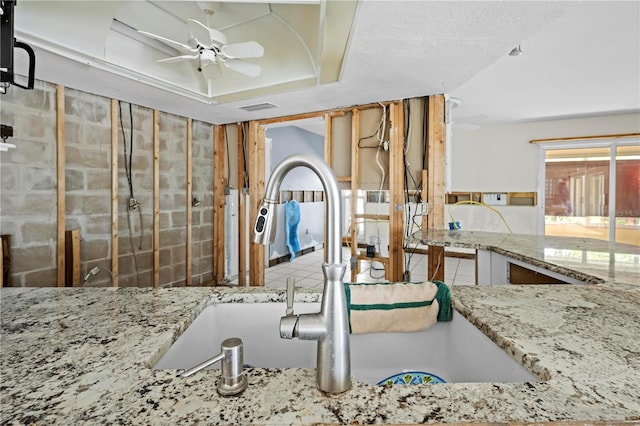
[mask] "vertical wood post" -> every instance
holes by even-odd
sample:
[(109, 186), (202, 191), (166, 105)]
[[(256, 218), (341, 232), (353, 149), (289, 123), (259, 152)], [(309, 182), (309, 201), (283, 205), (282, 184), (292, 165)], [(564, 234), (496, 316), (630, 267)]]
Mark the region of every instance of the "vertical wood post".
[[(264, 129), (259, 122), (251, 121), (249, 134), (250, 142), (249, 170), (250, 192), (250, 210), (249, 227), (252, 228), (255, 223), (257, 216), (257, 212), (260, 202), (264, 195), (265, 177), (265, 146), (265, 133)], [(265, 250), (265, 246), (250, 242), (250, 286), (264, 286)]]
[(160, 234), (159, 229), (160, 225), (159, 186), (159, 110), (153, 110), (153, 286), (158, 287), (160, 283)]
[(76, 287), (80, 285), (80, 229), (65, 231), (65, 285), (67, 286)]
[(65, 180), (65, 117), (64, 86), (56, 85), (56, 149), (57, 189), (57, 245), (56, 249), (57, 257), (57, 287), (65, 287), (65, 206), (66, 185)]
[[(421, 200), (422, 203), (428, 202), (428, 181), (429, 183), (428, 174), (428, 170), (422, 170), (422, 175)], [(428, 215), (422, 215), (421, 220), (421, 229), (424, 230), (428, 229)], [(425, 145), (424, 149), (426, 150), (427, 148)]]
[[(444, 225), (445, 190), (445, 135), (444, 106), (444, 95), (433, 95), (428, 97), (428, 121), (427, 125), (428, 155), (428, 191), (429, 213), (427, 222), (429, 229), (441, 229)], [(428, 280), (444, 280), (444, 247), (428, 246)]]
[(389, 267), (387, 273), (387, 279), (391, 281), (402, 281), (404, 269), (404, 223), (405, 219), (404, 204), (404, 174), (405, 170), (404, 155), (404, 113), (402, 100), (390, 104), (390, 115), (391, 119), (390, 130), (389, 188), (390, 192), (389, 219)]
[(186, 207), (186, 263), (186, 268), (185, 272), (186, 278), (185, 282), (186, 286), (192, 285), (192, 119), (188, 117), (186, 125)]
[(12, 285), (11, 280), (11, 246), (10, 239), (11, 241), (11, 236), (7, 234), (3, 235), (0, 235), (0, 287), (7, 287)]
[(226, 201), (225, 188), (227, 185), (226, 162), (226, 150), (225, 145), (226, 134), (224, 125), (214, 125), (214, 186), (213, 190), (214, 202), (213, 268), (213, 274), (215, 285), (220, 284), (224, 278), (225, 254), (225, 211)]
[(244, 173), (246, 168), (245, 159), (244, 130), (242, 123), (237, 123), (237, 129), (238, 175), (237, 179), (238, 183), (238, 268), (238, 285), (242, 287), (246, 286), (246, 249), (247, 245), (246, 224), (246, 206), (245, 185), (245, 177)]
[(113, 276), (113, 286), (118, 288), (119, 266), (118, 213), (118, 122), (118, 107), (117, 100), (111, 99), (111, 179), (111, 268)]
[(324, 153), (325, 161), (329, 166), (329, 167), (333, 168), (333, 139), (332, 135), (333, 131), (332, 115), (329, 113), (325, 113), (324, 116), (325, 125), (324, 146)]
[[(351, 121), (352, 130), (351, 185), (351, 224), (350, 228), (351, 248), (351, 256), (357, 259), (358, 255), (357, 226), (356, 218), (357, 196), (359, 181), (359, 149), (360, 127), (360, 111), (356, 109), (353, 109), (352, 114), (352, 123)], [(359, 261), (356, 261), (356, 267), (351, 270), (351, 281), (355, 283), (357, 275), (359, 272)]]

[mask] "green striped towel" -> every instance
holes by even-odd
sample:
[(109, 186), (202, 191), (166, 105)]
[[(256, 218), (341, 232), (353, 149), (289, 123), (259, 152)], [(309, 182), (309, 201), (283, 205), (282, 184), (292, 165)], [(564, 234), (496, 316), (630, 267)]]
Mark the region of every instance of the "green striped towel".
[(349, 316), (350, 332), (354, 334), (385, 332), (408, 332), (424, 330), (432, 325), (437, 321), (450, 321), (452, 317), (452, 309), (449, 288), (441, 280), (432, 282), (378, 283), (344, 283)]

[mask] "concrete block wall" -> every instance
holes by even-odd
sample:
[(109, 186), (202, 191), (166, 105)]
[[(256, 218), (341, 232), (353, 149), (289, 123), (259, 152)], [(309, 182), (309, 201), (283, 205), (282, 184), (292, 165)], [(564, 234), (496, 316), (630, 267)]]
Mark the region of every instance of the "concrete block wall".
[(14, 136), (6, 142), (14, 144), (18, 147), (0, 154), (0, 234), (11, 234), (12, 278), (12, 286), (51, 286), (57, 284), (56, 255), (56, 145), (55, 141), (56, 127), (55, 94), (57, 89), (54, 85), (37, 81), (33, 90), (27, 91), (11, 86), (7, 93), (0, 96), (0, 122), (13, 127)]
[[(56, 134), (55, 85), (38, 81), (33, 91), (10, 88), (8, 93), (0, 97), (1, 123), (14, 127), (14, 136), (10, 141), (19, 147), (0, 154), (0, 233), (11, 235), (12, 286), (57, 286), (56, 265)], [(65, 152), (66, 208), (65, 229), (80, 229), (81, 278), (94, 267), (111, 269), (111, 100), (100, 96), (65, 88)], [(122, 121), (118, 115), (118, 258), (120, 286), (153, 286), (153, 110), (132, 104), (130, 116), (128, 103), (121, 102)], [(186, 278), (186, 118), (160, 112), (159, 122), (160, 132), (160, 286), (185, 285)], [(196, 285), (212, 281), (213, 231), (213, 124), (193, 121), (193, 194), (201, 200), (200, 206), (193, 208), (192, 283)], [(130, 193), (124, 165), (130, 160), (134, 196), (139, 204), (140, 213), (128, 210)], [(110, 285), (109, 274), (102, 273), (90, 278), (90, 285)], [(126, 141), (127, 155), (123, 152)], [(133, 135), (133, 152), (130, 146)]]
[[(65, 230), (79, 229), (81, 238), (80, 246), (81, 280), (94, 267), (111, 269), (111, 200), (110, 196), (111, 180), (110, 168), (111, 156), (111, 138), (110, 100), (72, 89), (65, 89), (65, 184), (66, 188), (65, 205)], [(111, 281), (108, 273), (102, 272), (87, 279), (87, 285), (110, 285)]]
[(159, 182), (160, 192), (160, 286), (175, 286), (186, 285), (186, 216), (187, 204), (186, 191), (187, 187), (186, 164), (186, 143), (187, 119), (164, 113), (159, 114), (159, 126), (160, 178)]
[[(124, 102), (118, 102), (118, 244), (119, 286), (153, 286), (153, 110)], [(137, 209), (129, 209), (132, 194), (138, 205)], [(131, 178), (131, 190), (127, 176), (127, 168)]]
[(192, 207), (192, 285), (198, 285), (213, 281), (213, 195), (213, 126), (202, 122), (194, 121), (192, 129), (192, 196), (200, 201), (200, 205)]

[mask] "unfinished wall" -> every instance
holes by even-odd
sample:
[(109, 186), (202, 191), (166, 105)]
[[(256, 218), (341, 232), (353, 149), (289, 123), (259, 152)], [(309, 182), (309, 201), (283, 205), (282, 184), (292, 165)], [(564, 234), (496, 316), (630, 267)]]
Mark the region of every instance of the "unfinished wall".
[[(153, 243), (153, 143), (153, 110), (124, 102), (117, 105), (116, 122), (111, 121), (111, 99), (67, 88), (64, 93), (65, 157), (65, 229), (80, 229), (80, 273), (82, 278), (95, 266), (102, 272), (90, 278), (88, 285), (111, 285), (110, 275), (101, 271), (110, 270), (112, 261), (111, 210), (111, 136), (112, 124), (117, 130), (118, 172), (118, 286), (154, 286)], [(12, 88), (2, 97), (1, 122), (14, 127), (14, 136), (10, 141), (19, 147), (0, 155), (0, 232), (11, 236), (12, 286), (57, 286), (56, 253), (56, 86), (38, 81), (33, 91)], [(187, 195), (186, 118), (160, 112), (159, 119), (159, 226), (160, 286), (184, 285), (186, 281), (186, 257)], [(201, 203), (192, 210), (193, 236), (192, 283), (196, 285), (211, 281), (213, 242), (213, 128), (211, 124), (193, 121), (193, 192)], [(131, 198), (136, 199), (135, 208), (130, 208)]]
[[(124, 102), (117, 102), (117, 113), (118, 161), (118, 246), (119, 286), (153, 286), (153, 156), (153, 110)], [(130, 207), (131, 197), (137, 202), (137, 207)]]
[(192, 165), (192, 197), (198, 200), (192, 208), (192, 284), (197, 285), (209, 282), (213, 280), (213, 193), (213, 126), (194, 120), (192, 138), (193, 154)]
[[(94, 267), (111, 268), (110, 256), (111, 250), (111, 199), (104, 194), (110, 194), (111, 182), (110, 164), (111, 158), (111, 137), (110, 100), (71, 89), (65, 89), (65, 184), (66, 188), (65, 205), (65, 230), (79, 229), (81, 238), (80, 249), (81, 279)], [(106, 272), (92, 277), (90, 284), (110, 284), (110, 277)]]
[(0, 123), (14, 127), (14, 137), (7, 141), (18, 146), (14, 149), (0, 153), (0, 233), (11, 235), (12, 277), (12, 286), (47, 286), (56, 285), (56, 151), (55, 136), (56, 130), (55, 85), (37, 81), (33, 90), (27, 91), (12, 87), (0, 99)]
[[(452, 173), (451, 191), (501, 192), (537, 192), (540, 161), (540, 147), (529, 142), (533, 139), (555, 138), (591, 135), (640, 133), (640, 114), (623, 114), (615, 115), (486, 126), (473, 130), (454, 128), (452, 138), (452, 159), (451, 163)], [(453, 212), (456, 221), (461, 221), (463, 229), (483, 231), (508, 232), (501, 220), (495, 213), (483, 207), (461, 205), (455, 207)], [(541, 204), (535, 207), (517, 206), (497, 207), (511, 227), (514, 233), (537, 234), (544, 234)], [(446, 221), (450, 218), (447, 212)]]

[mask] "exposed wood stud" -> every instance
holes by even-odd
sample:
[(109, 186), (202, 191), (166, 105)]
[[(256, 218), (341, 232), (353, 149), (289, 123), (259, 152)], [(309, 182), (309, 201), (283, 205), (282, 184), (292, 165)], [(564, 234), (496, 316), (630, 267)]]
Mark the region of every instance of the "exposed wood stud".
[(246, 224), (246, 195), (244, 191), (245, 187), (245, 177), (244, 172), (246, 168), (245, 160), (244, 129), (242, 123), (237, 123), (238, 167), (238, 211), (238, 285), (242, 287), (246, 286), (246, 249), (247, 245)]
[(64, 86), (58, 84), (56, 87), (56, 139), (57, 197), (57, 287), (65, 287), (65, 198), (66, 194), (65, 171), (65, 101)]
[(192, 285), (192, 194), (193, 190), (192, 185), (192, 119), (188, 117), (186, 124), (186, 193), (186, 238), (186, 279), (185, 284), (188, 286)]
[(153, 110), (153, 283), (154, 287), (158, 287), (160, 283), (160, 234), (159, 230), (160, 226), (159, 179), (159, 110)]
[(277, 117), (268, 119), (260, 120), (258, 125), (262, 125), (277, 124), (283, 122), (308, 119), (315, 118), (320, 118), (325, 116), (325, 114), (329, 114), (334, 117), (344, 116), (346, 110), (335, 110), (328, 112), (322, 111), (306, 113), (298, 114), (290, 116), (281, 117)]
[(330, 113), (325, 113), (324, 116), (325, 125), (324, 144), (324, 151), (325, 161), (329, 166), (329, 167), (333, 168), (333, 139), (332, 134), (333, 132), (332, 117)]
[(225, 209), (226, 203), (225, 188), (227, 185), (226, 160), (226, 146), (225, 142), (226, 134), (224, 125), (216, 125), (214, 128), (214, 187), (213, 191), (214, 199), (214, 205), (213, 266), (213, 277), (215, 285), (222, 284), (224, 277), (225, 253)]
[(75, 287), (80, 286), (80, 229), (75, 229), (73, 230), (69, 230), (65, 232), (65, 286)]
[(11, 269), (12, 265), (11, 258), (11, 235), (5, 234), (0, 236), (0, 287), (7, 287), (11, 286), (12, 277), (11, 276)]
[[(359, 180), (359, 149), (360, 127), (360, 112), (357, 108), (352, 111), (352, 120), (351, 124), (352, 128), (351, 171), (351, 223), (350, 227), (351, 247), (351, 256), (357, 256), (358, 254), (357, 228), (356, 217), (357, 195)], [(354, 269), (351, 270), (351, 281), (355, 283), (357, 275), (359, 272), (359, 262), (357, 262)]]
[(119, 268), (118, 225), (118, 170), (118, 103), (116, 99), (111, 99), (111, 179), (111, 269), (113, 276), (113, 286), (118, 287)]
[[(258, 207), (264, 195), (265, 179), (265, 131), (260, 122), (250, 121), (249, 139), (250, 151), (249, 160), (250, 202), (250, 213), (249, 224), (250, 230), (256, 220)], [(250, 242), (250, 286), (264, 286), (265, 248), (263, 245)]]
[[(445, 221), (444, 215), (445, 199), (445, 171), (444, 167), (445, 161), (445, 138), (444, 105), (444, 95), (433, 95), (428, 97), (427, 131), (428, 151), (428, 191), (429, 213), (427, 221), (428, 229), (442, 229)], [(444, 247), (429, 246), (429, 252), (428, 275), (429, 279), (444, 280)]]
[(389, 267), (386, 271), (386, 278), (391, 281), (402, 281), (404, 269), (404, 221), (405, 217), (404, 208), (404, 173), (405, 169), (404, 158), (404, 113), (402, 100), (391, 104), (390, 109), (391, 124), (390, 131), (389, 186), (390, 197), (389, 214)]
[[(421, 195), (420, 193), (421, 198), (421, 202), (424, 203), (428, 202), (428, 170), (422, 170), (422, 180)], [(421, 220), (421, 229), (424, 230), (428, 229), (428, 214), (426, 215), (423, 214)], [(427, 148), (425, 145), (424, 150), (425, 148), (425, 152)]]
[(560, 142), (581, 141), (597, 139), (617, 139), (636, 138), (640, 137), (640, 133), (627, 133), (623, 134), (617, 134), (595, 135), (584, 136), (574, 137), (554, 138), (546, 139), (534, 139), (529, 142), (533, 144), (555, 142)]

